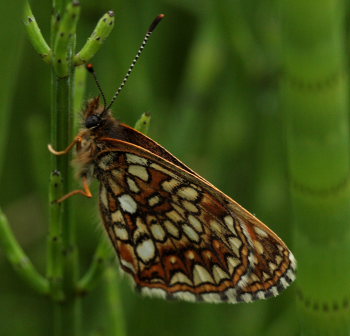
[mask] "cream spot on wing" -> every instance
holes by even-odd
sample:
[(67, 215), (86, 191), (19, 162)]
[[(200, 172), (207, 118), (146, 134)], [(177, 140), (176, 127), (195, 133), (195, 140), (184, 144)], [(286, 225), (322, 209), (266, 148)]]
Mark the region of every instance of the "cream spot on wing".
[(144, 236), (149, 236), (149, 228), (143, 220), (139, 217), (137, 217), (136, 220), (136, 229), (133, 234), (133, 241), (136, 242), (137, 242), (137, 240)]
[(195, 204), (192, 202), (186, 200), (182, 200), (182, 205), (186, 210), (190, 212), (197, 213), (199, 211)]
[(288, 283), (284, 277), (283, 276), (280, 280), (280, 282), (284, 288), (287, 288), (288, 287)]
[(209, 272), (202, 266), (197, 264), (197, 265), (194, 266), (193, 273), (193, 281), (196, 286), (205, 283), (215, 283)]
[(148, 202), (150, 206), (154, 206), (160, 202), (160, 197), (157, 195), (155, 195), (151, 197), (148, 200)]
[(128, 232), (127, 232), (126, 228), (118, 225), (115, 225), (113, 228), (115, 234), (117, 238), (121, 239), (122, 240), (128, 240), (129, 238)]
[(176, 272), (172, 277), (170, 281), (170, 285), (174, 285), (178, 283), (182, 284), (186, 284), (192, 286), (193, 286), (193, 284), (191, 280), (189, 279), (187, 275), (181, 272)]
[(131, 214), (135, 213), (137, 208), (137, 205), (133, 198), (129, 195), (128, 194), (124, 194), (119, 197), (118, 198), (120, 204), (122, 209), (126, 212), (130, 213)]
[(180, 214), (180, 217), (181, 215), (183, 219), (184, 218), (186, 217), (186, 210), (175, 203), (173, 202), (171, 203), (173, 208)]
[(218, 265), (214, 265), (212, 269), (212, 273), (214, 277), (215, 281), (215, 282), (219, 284), (222, 280), (226, 279), (230, 279), (229, 275), (220, 267)]
[(229, 230), (234, 234), (237, 235), (234, 225), (234, 221), (232, 217), (230, 216), (226, 216), (225, 218), (224, 216), (224, 221)]
[(109, 167), (111, 163), (112, 161), (113, 163), (113, 157), (110, 155), (106, 155), (102, 158), (101, 158), (98, 164), (99, 168), (101, 168), (103, 170), (107, 170)]
[(169, 192), (171, 193), (175, 187), (179, 186), (182, 183), (177, 180), (172, 178), (168, 181), (163, 182), (161, 185), (163, 189), (167, 192)]
[(185, 186), (184, 187), (180, 187), (177, 191), (177, 195), (182, 198), (191, 201), (193, 201), (197, 199), (199, 195), (198, 191), (191, 187)]
[(265, 299), (265, 293), (261, 291), (257, 293), (257, 296), (260, 300)]
[(135, 181), (129, 177), (127, 177), (127, 183), (130, 190), (135, 193), (138, 193), (140, 190)]
[(100, 195), (100, 199), (101, 203), (105, 206), (104, 207), (108, 209), (109, 208), (107, 196), (107, 191), (104, 185), (102, 184), (101, 183)]
[(250, 283), (256, 282), (260, 282), (260, 280), (256, 274), (254, 273), (253, 272), (250, 276)]
[(275, 258), (276, 264), (280, 265), (283, 259), (281, 256), (277, 255)]
[(241, 277), (236, 286), (240, 288), (244, 288), (248, 286), (249, 282), (249, 274), (247, 273), (242, 276)]
[(228, 288), (230, 289), (226, 290), (225, 294), (227, 297), (229, 302), (232, 303), (237, 303), (237, 293), (235, 288)]
[(161, 242), (165, 240), (166, 236), (165, 232), (161, 225), (157, 224), (153, 224), (150, 226), (151, 232), (153, 236), (156, 240)]
[(248, 303), (253, 301), (252, 296), (252, 295), (248, 293), (244, 293), (246, 294), (241, 295), (241, 298), (243, 301)]
[(270, 290), (274, 296), (277, 296), (278, 295), (278, 291), (276, 286), (273, 287), (272, 286)]
[(116, 223), (116, 222), (125, 223), (124, 220), (124, 218), (120, 210), (118, 210), (114, 212), (111, 215), (112, 221)]
[(264, 238), (267, 238), (268, 236), (267, 232), (266, 232), (260, 228), (256, 226), (255, 225), (254, 229), (256, 233), (260, 236)]
[(156, 297), (164, 299), (166, 298), (166, 292), (163, 290), (159, 288), (152, 288), (144, 287), (141, 289), (141, 293), (144, 295), (152, 297)]
[(259, 254), (263, 254), (264, 253), (264, 249), (262, 244), (259, 241), (255, 240), (254, 241), (254, 245), (256, 250)]
[(257, 263), (257, 259), (255, 255), (251, 252), (250, 252), (248, 256), (248, 259), (251, 266), (255, 266), (253, 265)]
[(271, 262), (268, 263), (270, 264), (268, 264), (271, 271), (275, 271), (277, 269), (277, 265)]
[(180, 232), (178, 228), (169, 220), (165, 220), (164, 223), (164, 225), (166, 229), (169, 234), (176, 238), (180, 238)]
[(236, 219), (242, 230), (246, 238), (247, 239), (250, 246), (253, 246), (253, 243), (252, 238), (247, 228), (245, 221), (237, 217)]
[(149, 261), (155, 257), (155, 252), (156, 250), (153, 241), (150, 239), (146, 239), (137, 245), (136, 250), (136, 252), (140, 259), (145, 263), (149, 262)]
[(178, 291), (173, 294), (173, 298), (174, 297), (178, 299), (191, 302), (195, 302), (196, 300), (196, 296), (192, 293), (184, 291)]
[(122, 193), (123, 191), (120, 186), (120, 185), (115, 182), (114, 180), (110, 179), (109, 182), (110, 187), (114, 195), (118, 195)]
[(265, 281), (271, 278), (270, 277), (267, 273), (266, 273), (264, 272), (262, 273), (263, 277), (264, 282)]
[(188, 218), (188, 220), (190, 224), (196, 231), (200, 233), (203, 232), (203, 227), (201, 221), (199, 219), (192, 215), (189, 215)]
[(238, 258), (234, 257), (227, 257), (226, 261), (227, 261), (229, 273), (232, 274), (233, 274), (234, 271), (236, 267), (240, 264), (240, 260)]
[(127, 162), (130, 164), (136, 164), (140, 165), (147, 166), (148, 162), (147, 163), (147, 159), (141, 157), (133, 154), (127, 153), (126, 154)]
[(134, 266), (129, 262), (121, 258), (120, 260), (121, 264), (133, 273), (135, 274), (136, 272)]
[(199, 244), (200, 238), (198, 234), (192, 227), (187, 224), (184, 224), (182, 228), (187, 237), (192, 241), (193, 241)]
[(296, 277), (295, 276), (295, 275), (292, 270), (288, 270), (287, 275), (291, 281), (294, 281)]
[(170, 258), (170, 262), (173, 264), (175, 264), (177, 262), (177, 258), (175, 256), (171, 256)]
[(146, 168), (142, 166), (138, 165), (129, 165), (128, 170), (129, 173), (145, 181), (148, 181), (149, 175)]
[(242, 244), (241, 240), (235, 237), (231, 237), (229, 238), (228, 239), (229, 243), (232, 249), (235, 253), (237, 255), (239, 255), (239, 250)]
[(152, 283), (160, 283), (165, 284), (165, 281), (163, 279), (159, 278), (153, 278), (149, 281)]
[(168, 212), (167, 211), (166, 215), (168, 218), (177, 223), (182, 221), (182, 217), (174, 210), (172, 210)]
[(223, 230), (223, 229), (220, 223), (217, 221), (213, 219), (211, 221), (210, 219), (209, 226), (210, 224), (210, 229), (215, 232), (219, 235), (221, 235)]
[(170, 177), (175, 177), (176, 179), (176, 175), (167, 169), (166, 169), (159, 165), (155, 163), (153, 163), (149, 166), (151, 167), (166, 174), (167, 175), (172, 176)]
[(222, 302), (222, 299), (221, 299), (219, 294), (215, 293), (203, 293), (205, 294), (201, 294), (202, 299), (206, 302), (213, 303), (218, 303)]

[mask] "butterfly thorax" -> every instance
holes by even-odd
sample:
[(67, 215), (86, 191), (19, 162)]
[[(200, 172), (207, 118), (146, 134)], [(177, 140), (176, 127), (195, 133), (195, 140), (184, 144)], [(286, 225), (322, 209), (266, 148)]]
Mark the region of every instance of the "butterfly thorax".
[(89, 101), (84, 112), (84, 126), (79, 133), (78, 136), (81, 140), (77, 146), (77, 155), (74, 163), (77, 167), (78, 176), (91, 176), (93, 173), (93, 164), (100, 152), (108, 149), (108, 144), (103, 140), (107, 138), (119, 139), (123, 138), (122, 130), (120, 126), (120, 122), (112, 116), (110, 111), (104, 111), (104, 107), (99, 104), (99, 96)]

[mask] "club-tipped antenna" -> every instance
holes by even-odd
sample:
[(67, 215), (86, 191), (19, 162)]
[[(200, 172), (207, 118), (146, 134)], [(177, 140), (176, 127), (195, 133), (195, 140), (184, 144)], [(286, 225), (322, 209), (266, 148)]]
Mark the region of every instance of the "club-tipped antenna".
[(102, 97), (103, 101), (103, 111), (107, 110), (106, 109), (106, 105), (107, 105), (105, 96), (99, 81), (97, 78), (97, 77), (96, 73), (92, 64), (87, 64), (86, 67), (87, 70), (93, 75), (95, 82)]
[(104, 110), (103, 114), (107, 112), (107, 111), (113, 104), (127, 81), (132, 71), (149, 39), (149, 38), (162, 19), (163, 19), (165, 15), (163, 14), (159, 14), (154, 20), (150, 26), (142, 42), (140, 47), (127, 72), (124, 78), (119, 87), (116, 91), (109, 104)]

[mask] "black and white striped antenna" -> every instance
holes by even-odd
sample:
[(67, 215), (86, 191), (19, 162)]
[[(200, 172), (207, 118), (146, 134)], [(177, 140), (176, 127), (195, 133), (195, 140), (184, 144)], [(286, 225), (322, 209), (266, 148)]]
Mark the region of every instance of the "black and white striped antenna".
[(105, 111), (107, 103), (106, 104), (106, 99), (103, 91), (99, 81), (97, 77), (96, 73), (92, 64), (91, 63), (86, 65), (86, 69), (93, 75), (95, 82), (102, 97), (103, 101), (103, 111)]
[(133, 69), (145, 47), (149, 39), (153, 32), (165, 15), (163, 14), (159, 14), (154, 20), (150, 26), (142, 42), (140, 47), (127, 72), (125, 76), (118, 89), (117, 89), (108, 106), (105, 106), (104, 110), (101, 115), (102, 116), (106, 113), (108, 109), (112, 106), (115, 101), (123, 88), (129, 77)]

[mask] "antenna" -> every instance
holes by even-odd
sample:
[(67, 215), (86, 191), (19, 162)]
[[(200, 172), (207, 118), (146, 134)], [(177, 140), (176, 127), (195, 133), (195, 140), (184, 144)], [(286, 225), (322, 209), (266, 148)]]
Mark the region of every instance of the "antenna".
[(106, 108), (106, 99), (103, 91), (100, 84), (99, 79), (98, 81), (96, 73), (92, 64), (91, 63), (86, 65), (86, 69), (93, 75), (95, 82), (101, 94), (103, 101), (103, 107), (104, 105), (103, 112)]
[(104, 110), (101, 115), (102, 115), (107, 112), (108, 109), (112, 106), (119, 94), (123, 88), (129, 77), (142, 52), (149, 39), (149, 38), (157, 26), (164, 17), (166, 15), (162, 14), (159, 14), (154, 20), (150, 26), (142, 42), (140, 47), (127, 72), (124, 78), (119, 87), (116, 91), (109, 104)]

